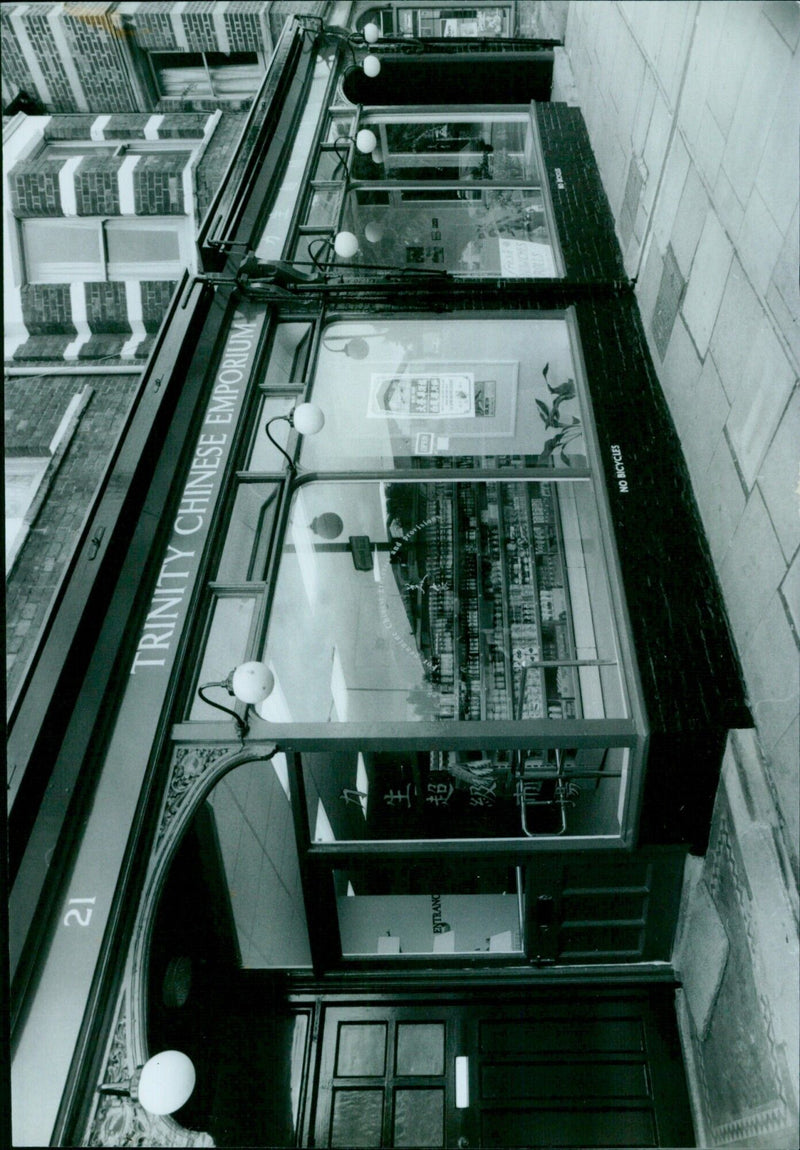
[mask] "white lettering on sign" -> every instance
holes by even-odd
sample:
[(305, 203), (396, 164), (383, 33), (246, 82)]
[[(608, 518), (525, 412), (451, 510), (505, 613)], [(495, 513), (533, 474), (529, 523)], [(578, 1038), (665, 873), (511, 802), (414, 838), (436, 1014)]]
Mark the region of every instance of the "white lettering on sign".
[(96, 900), (96, 896), (89, 898), (70, 898), (68, 904), (69, 908), (66, 912), (62, 921), (65, 927), (69, 927), (73, 922), (82, 927), (87, 927), (90, 923), (94, 904)]
[[(173, 524), (174, 537), (182, 539), (202, 531), (215, 498), (221, 469), (229, 444), (229, 431), (220, 429), (219, 425), (233, 424), (243, 387), (246, 383), (255, 346), (258, 325), (237, 315), (231, 326), (231, 335), (226, 345), (204, 419), (203, 430), (199, 436)], [(184, 599), (191, 577), (196, 550), (186, 551), (169, 543), (133, 660), (130, 675), (145, 667), (164, 667), (185, 606)]]
[(629, 488), (626, 474), (626, 470), (623, 462), (621, 448), (617, 445), (611, 445), (611, 453), (617, 479), (618, 486), (620, 493), (628, 493)]
[(560, 168), (555, 168), (554, 173), (556, 181), (556, 184), (559, 190), (566, 190), (566, 184), (563, 177), (562, 172)]
[(177, 608), (181, 606), (190, 573), (189, 569), (173, 569), (170, 565), (182, 560), (188, 560), (194, 557), (194, 551), (182, 551), (169, 543), (148, 612), (134, 657), (130, 673), (134, 675), (139, 668), (147, 666), (164, 666), (165, 656), (158, 653), (169, 651), (179, 616)]

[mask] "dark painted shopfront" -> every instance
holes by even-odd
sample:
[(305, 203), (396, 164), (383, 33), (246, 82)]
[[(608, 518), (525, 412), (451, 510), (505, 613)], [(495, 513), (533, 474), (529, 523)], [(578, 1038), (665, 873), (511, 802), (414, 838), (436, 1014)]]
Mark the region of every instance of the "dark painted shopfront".
[[(693, 1140), (674, 1021), (671, 952), (686, 851), (704, 849), (726, 731), (749, 723), (727, 627), (674, 431), (651, 362), (580, 113), (531, 93), (498, 104), (494, 83), (510, 54), (499, 53), (484, 92), (477, 67), (469, 103), (406, 105), (347, 100), (351, 46), (293, 26), (284, 34), (201, 243), (208, 276), (184, 285), (149, 371), (171, 399), (139, 498), (136, 527), (119, 586), (140, 588), (127, 604), (112, 598), (106, 625), (119, 635), (112, 673), (102, 647), (86, 673), (98, 699), (90, 793), (74, 792), (77, 827), (59, 840), (65, 883), (48, 896), (53, 923), (20, 950), (20, 979), (30, 988), (16, 1030), (14, 1091), (22, 1144), (57, 1143), (387, 1146), (689, 1146)], [(137, 1102), (137, 1072), (156, 1052), (184, 1052), (197, 1072), (192, 1096), (168, 1118)], [(235, 667), (256, 662), (266, 683), (252, 709), (217, 687)], [(408, 49), (415, 68), (436, 70), (436, 54)], [(34, 1113), (45, 1051), (50, 1085)], [(234, 707), (235, 722), (206, 700)]]

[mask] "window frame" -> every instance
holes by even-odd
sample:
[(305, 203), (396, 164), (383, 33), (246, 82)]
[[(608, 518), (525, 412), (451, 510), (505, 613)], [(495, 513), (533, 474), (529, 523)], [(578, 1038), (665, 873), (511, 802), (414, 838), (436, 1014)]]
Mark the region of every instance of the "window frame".
[[(218, 100), (236, 100), (253, 99), (262, 81), (266, 62), (263, 53), (253, 50), (232, 51), (227, 53), (209, 52), (204, 50), (183, 52), (158, 49), (147, 52), (148, 62), (159, 99), (174, 99), (190, 101), (207, 99)], [(262, 70), (251, 92), (241, 92), (233, 94), (220, 93), (215, 90), (213, 68), (233, 69), (238, 68), (256, 68)], [(178, 72), (182, 67), (187, 70), (202, 67), (209, 89), (202, 91), (185, 91), (178, 95), (164, 91), (162, 73), (167, 71)], [(226, 64), (210, 64), (208, 57), (218, 55), (255, 57), (251, 61), (240, 60)], [(171, 65), (160, 64), (156, 58), (160, 56), (185, 57), (183, 61), (179, 61)], [(190, 62), (189, 57), (201, 57), (201, 63)]]
[[(75, 217), (51, 216), (17, 218), (17, 233), (21, 262), (21, 284), (49, 284), (161, 280), (166, 281), (179, 280), (184, 271), (194, 267), (191, 221), (188, 216), (138, 216), (103, 215)], [(97, 245), (98, 260), (90, 265), (87, 260), (77, 265), (73, 260), (50, 265), (55, 270), (43, 274), (32, 274), (32, 260), (29, 254), (26, 232), (39, 228), (82, 230), (90, 237), (93, 231)], [(170, 262), (112, 264), (108, 257), (108, 231), (141, 231), (149, 229), (175, 235), (180, 253), (178, 259)]]

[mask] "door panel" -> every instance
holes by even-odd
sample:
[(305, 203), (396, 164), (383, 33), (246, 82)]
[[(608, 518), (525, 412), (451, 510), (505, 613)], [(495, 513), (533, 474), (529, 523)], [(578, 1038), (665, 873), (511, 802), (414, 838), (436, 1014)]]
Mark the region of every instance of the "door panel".
[(637, 851), (635, 856), (588, 852), (543, 856), (529, 867), (527, 889), (529, 956), (541, 964), (613, 963), (669, 960), (683, 877), (686, 849)]
[[(602, 993), (574, 987), (569, 991), (531, 986), (529, 992), (439, 1005), (434, 999), (324, 1007), (320, 1048), (320, 1071), (315, 1113), (315, 1145), (334, 1147), (522, 1147), (691, 1146), (693, 1136), (670, 987)], [(469, 1084), (467, 1105), (456, 1106), (455, 1057), (468, 1058)]]
[(315, 1145), (335, 1147), (441, 1147), (458, 1144), (460, 1122), (454, 1101), (454, 1068), (462, 1015), (459, 1008), (432, 1003), (413, 1005), (390, 1003), (380, 1006), (324, 1007), (320, 1063), (320, 1081), (315, 1120)]

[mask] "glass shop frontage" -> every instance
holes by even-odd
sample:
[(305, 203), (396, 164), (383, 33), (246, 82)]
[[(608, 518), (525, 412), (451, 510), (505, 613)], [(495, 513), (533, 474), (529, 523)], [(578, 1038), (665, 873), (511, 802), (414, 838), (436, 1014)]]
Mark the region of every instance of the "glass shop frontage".
[[(632, 427), (660, 429), (665, 415), (647, 392), (646, 348), (620, 345), (635, 306), (597, 285), (597, 295), (570, 287), (571, 245), (552, 191), (558, 187), (534, 107), (354, 108), (343, 95), (339, 48), (298, 28), (284, 34), (266, 81), (263, 156), (280, 136), (280, 166), (254, 168), (225, 189), (203, 252), (219, 269), (201, 289), (186, 285), (181, 306), (201, 316), (204, 334), (185, 340), (169, 369), (203, 385), (181, 439), (169, 442), (175, 479), (146, 571), (92, 803), (82, 827), (16, 1051), (15, 1094), (22, 1145), (44, 1140), (95, 1145), (535, 1146), (692, 1145), (693, 1137), (674, 1017), (675, 980), (670, 958), (686, 854), (707, 822), (727, 716), (708, 699), (687, 718), (702, 672), (682, 687), (647, 642), (670, 614), (655, 585), (669, 575), (663, 555), (684, 532), (672, 594), (687, 594), (706, 580), (702, 548), (690, 548), (691, 518), (676, 495), (656, 518), (646, 477), (635, 473)], [(694, 651), (714, 643), (670, 637), (676, 664)], [(46, 1050), (50, 1085), (33, 1115)], [(356, 143), (365, 129), (376, 142), (366, 153)]]

